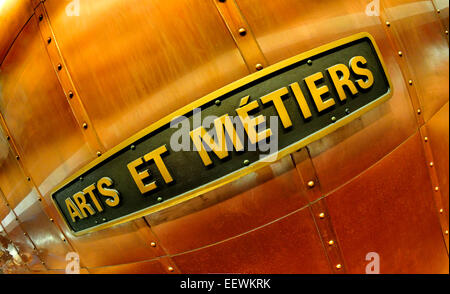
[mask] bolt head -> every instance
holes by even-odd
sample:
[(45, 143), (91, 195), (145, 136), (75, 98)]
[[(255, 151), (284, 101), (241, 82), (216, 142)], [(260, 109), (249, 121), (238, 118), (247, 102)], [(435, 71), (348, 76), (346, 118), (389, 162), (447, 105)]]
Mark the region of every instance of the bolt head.
[(412, 85), (414, 83), (412, 82), (414, 81), (410, 80), (408, 81), (409, 85)]
[(417, 109), (417, 114), (420, 115), (421, 113), (421, 109)]
[(332, 240), (331, 240), (327, 243), (331, 246), (332, 245), (334, 245), (334, 241)]
[(156, 242), (152, 242), (150, 243), (151, 247), (156, 247)]
[(51, 43), (52, 39), (51, 37), (48, 37), (47, 42), (49, 45)]
[(255, 69), (259, 71), (263, 69), (263, 65), (258, 63), (259, 64), (256, 64), (255, 68), (257, 68)]
[(444, 210), (442, 208), (438, 211), (442, 214)]
[(241, 36), (245, 36), (246, 34), (247, 33), (245, 28), (240, 28), (238, 31)]
[(97, 155), (99, 158), (102, 154), (100, 151), (97, 151)]
[(216, 100), (215, 103), (216, 107), (217, 106), (221, 105), (221, 101), (220, 100)]
[(388, 21), (386, 21), (386, 24), (389, 28), (390, 26), (390, 22)]
[(434, 166), (434, 162), (430, 162), (429, 164), (431, 168), (432, 167)]
[(83, 123), (82, 127), (85, 129), (89, 128), (88, 127), (88, 124), (87, 123)]
[(398, 55), (401, 56), (403, 55), (402, 51), (398, 51)]
[(325, 212), (324, 214), (323, 212), (319, 214), (319, 218), (323, 219), (324, 217), (325, 219)]
[(248, 166), (250, 163), (250, 161), (246, 159), (246, 160), (243, 161), (243, 164), (244, 166)]
[(162, 197), (158, 197), (157, 200), (159, 202), (160, 202), (164, 199)]
[(169, 272), (173, 272), (174, 270), (174, 268), (170, 266), (169, 265), (168, 270)]
[(73, 98), (74, 94), (72, 91), (69, 91), (68, 94), (69, 98)]
[(439, 191), (439, 187), (437, 185), (434, 189), (436, 192)]
[(308, 187), (313, 188), (315, 186), (315, 182), (311, 180), (312, 181), (310, 181), (307, 183)]
[(336, 122), (337, 120), (337, 119), (334, 115), (331, 119), (332, 122)]
[(338, 270), (342, 268), (342, 265), (341, 264), (337, 264), (336, 266), (336, 270), (337, 268)]
[(312, 65), (313, 61), (312, 63), (312, 60), (309, 59), (307, 62), (308, 65)]
[(424, 139), (425, 142), (428, 142), (428, 137), (425, 136)]
[(43, 15), (41, 13), (39, 16), (39, 21), (42, 21), (43, 19)]

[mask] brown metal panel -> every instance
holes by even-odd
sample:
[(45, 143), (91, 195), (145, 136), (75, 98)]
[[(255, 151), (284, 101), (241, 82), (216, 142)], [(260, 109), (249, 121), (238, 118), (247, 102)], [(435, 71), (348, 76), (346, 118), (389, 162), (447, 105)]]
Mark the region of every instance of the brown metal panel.
[(365, 260), (367, 253), (372, 252), (378, 253), (380, 257), (380, 273), (448, 273), (448, 258), (437, 215), (434, 205), (430, 180), (425, 164), (425, 158), (419, 133), (416, 134), (370, 169), (346, 185), (325, 198), (330, 216), (339, 240), (346, 263), (348, 273), (365, 273), (365, 267), (370, 262)]
[(174, 261), (183, 273), (330, 273), (328, 262), (312, 219), (309, 210), (306, 208), (299, 211), (266, 226), (259, 228), (248, 233), (208, 247), (172, 257)]
[[(446, 30), (450, 29), (449, 28), (449, 1), (447, 0), (433, 0), (434, 3), (438, 13)], [(447, 34), (448, 36), (448, 31)]]
[(6, 140), (0, 135), (0, 150), (2, 150), (0, 158), (0, 189), (3, 193), (5, 199), (20, 221), (22, 229), (26, 232), (36, 247), (39, 248), (40, 257), (47, 265), (51, 269), (65, 268), (65, 256), (67, 252), (73, 251), (67, 243), (63, 241), (64, 237), (55, 225), (51, 223), (42, 209), (37, 191), (25, 177), (14, 155), (10, 150)]
[(141, 129), (198, 98), (211, 92), (247, 74), (248, 70), (226, 27), (212, 1), (197, 0), (187, 1), (158, 1), (140, 0), (120, 1), (100, 0), (96, 1), (80, 0), (80, 16), (68, 17), (65, 10), (65, 2), (55, 0), (49, 0), (45, 3), (53, 30), (81, 98), (103, 144), (109, 149)]
[(89, 272), (93, 274), (165, 274), (166, 271), (161, 264), (159, 260), (154, 260), (150, 261), (147, 261), (135, 263), (113, 266), (94, 268), (89, 268)]
[(373, 35), (380, 49), (393, 83), (394, 95), (388, 102), (322, 139), (313, 143), (308, 146), (319, 181), (322, 193), (327, 193), (354, 177), (372, 165), (414, 133), (417, 127), (405, 83), (396, 60), (396, 52), (392, 48), (379, 18), (375, 16), (366, 16), (365, 11), (367, 3), (363, 1), (297, 1), (293, 0), (273, 1), (260, 5), (254, 0), (236, 0), (244, 15), (252, 28), (263, 51), (270, 63), (276, 62), (313, 48), (328, 42), (357, 32), (366, 31)]
[(437, 178), (438, 178), (443, 207), (438, 207), (439, 211), (442, 208), (448, 224), (449, 214), (449, 144), (449, 102), (444, 107), (435, 114), (427, 123), (425, 127), (427, 131), (428, 140), (426, 143), (431, 146), (433, 157), (433, 166), (429, 168), (434, 168), (437, 174)]
[(162, 244), (169, 254), (174, 254), (202, 247), (241, 234), (279, 218), (304, 206), (308, 203), (304, 194), (298, 185), (298, 175), (290, 157), (288, 156), (268, 166), (213, 191), (166, 211), (146, 217)]
[[(26, 264), (30, 270), (36, 271), (45, 270), (46, 268), (39, 257), (39, 253), (34, 246), (30, 240), (20, 226), (19, 220), (17, 219), (12, 210), (10, 210), (6, 217), (1, 220), (2, 225), (9, 238), (13, 243), (24, 264)], [(5, 204), (0, 204), (1, 206)]]
[(2, 0), (0, 4), (0, 65), (5, 57), (11, 45), (27, 21), (31, 16), (33, 12), (29, 0)]
[[(154, 259), (156, 257), (162, 255), (160, 248), (155, 248), (151, 246), (151, 242), (154, 242), (156, 239), (151, 233), (144, 219), (137, 219), (137, 220), (112, 227), (101, 231), (78, 237), (72, 236), (69, 232), (65, 232), (75, 250), (80, 256), (80, 262), (83, 267), (97, 267), (122, 264)], [(54, 210), (53, 205), (50, 209)]]
[(427, 121), (449, 100), (449, 50), (447, 40), (443, 37), (441, 24), (432, 2), (430, 1), (408, 0), (384, 0), (384, 9), (386, 16), (391, 24), (391, 29), (395, 31), (402, 47), (398, 49), (403, 52), (403, 58), (406, 59), (411, 76), (406, 78), (412, 80), (418, 96), (425, 121)]
[(41, 208), (41, 204), (37, 199), (37, 194), (34, 189), (30, 194), (26, 196), (18, 206), (14, 210), (21, 224), (21, 226), (38, 250), (40, 259), (45, 262), (47, 269), (64, 269), (66, 265), (65, 257), (67, 253), (74, 251), (68, 243), (64, 236), (50, 220)]
[(2, 73), (0, 77), (0, 111), (5, 121), (11, 136), (20, 155), (20, 159), (43, 195), (79, 167), (93, 158), (95, 153), (90, 150), (84, 140), (62, 91), (39, 36), (36, 20), (32, 17), (14, 44), (0, 69)]

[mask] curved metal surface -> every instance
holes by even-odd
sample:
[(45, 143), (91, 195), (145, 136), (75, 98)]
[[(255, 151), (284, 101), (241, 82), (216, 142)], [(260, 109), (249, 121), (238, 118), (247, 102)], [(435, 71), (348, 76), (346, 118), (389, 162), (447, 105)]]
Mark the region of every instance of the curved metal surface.
[[(8, 252), (8, 272), (60, 273), (64, 271), (66, 252), (75, 251), (80, 255), (82, 273), (189, 273), (212, 272), (269, 273), (364, 273), (367, 252), (378, 252), (382, 260), (382, 273), (448, 273), (448, 200), (448, 34), (448, 0), (382, 0), (380, 16), (366, 14), (367, 1), (311, 1), (285, 0), (273, 1), (241, 0), (219, 2), (215, 0), (171, 1), (137, 0), (80, 0), (79, 15), (69, 15), (66, 1), (48, 0), (44, 2), (0, 0), (0, 123), (2, 130), (0, 141), (0, 252)], [(395, 90), (389, 101), (298, 152), (187, 202), (137, 220), (78, 237), (72, 235), (50, 201), (48, 191), (98, 155), (80, 120), (86, 114), (89, 120), (88, 127), (108, 150), (145, 127), (191, 102), (256, 70), (256, 62), (269, 65), (330, 42), (363, 31), (373, 35), (384, 59)], [(68, 94), (73, 85), (77, 103)], [(64, 64), (64, 71), (58, 71), (58, 63)], [(39, 15), (49, 16), (41, 23)], [(439, 186), (439, 196), (433, 191)], [(426, 131), (427, 142), (421, 134)]]

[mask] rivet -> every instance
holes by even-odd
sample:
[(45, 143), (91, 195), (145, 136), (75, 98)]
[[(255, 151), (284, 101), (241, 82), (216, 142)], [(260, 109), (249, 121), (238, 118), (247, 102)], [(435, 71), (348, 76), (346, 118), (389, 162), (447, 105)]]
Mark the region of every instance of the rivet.
[(334, 115), (331, 119), (332, 122), (336, 122), (337, 119)]
[(312, 60), (309, 59), (307, 62), (308, 65), (312, 65)]
[(135, 145), (131, 145), (130, 148), (131, 150), (135, 150), (136, 149)]
[(88, 127), (87, 123), (83, 123), (82, 127), (85, 129), (89, 128)]
[(60, 239), (64, 242), (66, 242), (66, 239), (63, 237)]
[(174, 271), (173, 267), (169, 266), (168, 269), (171, 273), (172, 272)]
[(18, 217), (16, 217), (15, 220), (18, 221), (19, 221)]
[(390, 26), (390, 22), (388, 21), (386, 21), (386, 24), (389, 28)]
[(79, 181), (83, 181), (83, 177), (79, 177)]
[(328, 243), (330, 246), (334, 244), (334, 241), (332, 240), (331, 239)]
[(441, 213), (442, 214), (444, 210), (441, 208), (439, 211), (439, 213)]
[(42, 21), (43, 19), (43, 15), (41, 13), (39, 16), (39, 21)]
[(448, 35), (448, 30), (445, 30), (445, 34)]
[(341, 269), (342, 267), (342, 265), (341, 264), (337, 264), (336, 267), (337, 269)]
[(258, 71), (263, 69), (263, 65), (258, 63), (259, 64), (256, 64), (255, 68), (257, 69), (255, 70), (259, 70)]
[(160, 202), (164, 199), (162, 197), (158, 197), (157, 200), (159, 202)]
[(240, 28), (238, 31), (241, 36), (245, 36), (246, 34), (246, 29), (244, 28)]
[(440, 13), (441, 12), (440, 9), (437, 9), (437, 13)]
[(68, 94), (69, 98), (73, 98), (74, 94), (72, 91), (69, 91)]
[(5, 138), (9, 141), (11, 139), (10, 136), (8, 136)]
[(104, 222), (108, 220), (106, 218), (102, 218), (103, 223)]
[(244, 166), (248, 166), (250, 163), (250, 161), (246, 159), (246, 160), (243, 161), (243, 164)]
[(429, 164), (431, 168), (432, 167), (434, 166), (434, 162), (430, 162)]
[(42, 202), (42, 199), (40, 198), (37, 199), (39, 200), (37, 201)]
[(414, 83), (412, 82), (414, 81), (410, 80), (408, 81), (409, 85), (412, 85)]
[(9, 203), (6, 203), (6, 206), (9, 207)]
[(26, 232), (23, 233), (25, 237), (27, 234)]
[(310, 181), (307, 183), (308, 187), (313, 188), (315, 186), (315, 182), (311, 180), (312, 181)]
[(18, 156), (16, 156), (16, 159), (19, 160), (21, 158)]
[(437, 185), (434, 189), (435, 191), (439, 191), (439, 187)]
[(61, 71), (62, 70), (62, 66), (63, 65), (59, 64), (57, 66), (58, 71)]
[(47, 42), (49, 45), (51, 43), (52, 39), (51, 37), (48, 37)]
[(50, 220), (49, 218), (50, 222), (54, 222), (54, 219), (50, 218)]
[(402, 51), (398, 51), (398, 55), (401, 56), (403, 55)]
[(221, 102), (220, 100), (216, 100), (215, 103), (216, 106), (218, 106), (222, 103)]
[(43, 261), (41, 261), (41, 264), (45, 265), (45, 262)]
[(425, 143), (426, 142), (428, 142), (428, 137), (426, 135), (424, 138)]
[(421, 113), (421, 109), (417, 109), (417, 114), (420, 115)]
[(152, 242), (150, 243), (151, 247), (156, 247), (156, 243), (154, 242)]
[(449, 233), (447, 229), (445, 232), (445, 235), (449, 235), (447, 234)]
[(97, 151), (97, 155), (99, 158), (102, 154), (100, 151)]
[(349, 108), (346, 108), (345, 111), (346, 114), (350, 114), (350, 112), (351, 112)]
[(325, 218), (325, 214), (323, 212), (319, 214), (319, 218), (321, 218), (321, 219)]
[(27, 181), (31, 181), (31, 178), (29, 177), (27, 177)]

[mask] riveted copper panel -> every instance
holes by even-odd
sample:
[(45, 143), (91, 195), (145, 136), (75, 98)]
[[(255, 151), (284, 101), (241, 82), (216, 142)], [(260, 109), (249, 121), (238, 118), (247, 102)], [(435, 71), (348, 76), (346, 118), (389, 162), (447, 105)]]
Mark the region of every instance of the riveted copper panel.
[(32, 186), (27, 181), (24, 175), (17, 162), (16, 155), (12, 152), (6, 139), (1, 130), (0, 131), (0, 187), (6, 199), (12, 208), (16, 207), (20, 202), (27, 194), (31, 192)]
[(89, 272), (93, 274), (165, 274), (166, 272), (159, 260), (152, 260), (150, 261), (146, 261), (135, 263), (125, 264), (116, 266), (112, 266), (95, 268), (89, 268)]
[[(428, 141), (424, 144), (430, 144), (433, 155), (434, 168), (436, 171), (440, 188), (440, 192), (442, 196), (442, 202), (445, 216), (448, 224), (449, 214), (449, 141), (449, 103), (447, 102), (428, 122), (426, 125), (426, 129), (428, 133)], [(441, 207), (437, 208), (441, 210)]]
[(67, 253), (74, 251), (67, 241), (65, 237), (51, 221), (42, 209), (41, 204), (37, 199), (36, 191), (34, 189), (32, 193), (28, 194), (14, 210), (19, 219), (22, 227), (39, 251), (39, 255), (42, 261), (44, 261), (48, 269), (64, 269), (67, 263), (65, 257)]
[(306, 205), (307, 201), (304, 194), (300, 190), (298, 183), (299, 179), (291, 158), (287, 156), (279, 161), (199, 197), (165, 211), (145, 217), (169, 254), (174, 254), (202, 247), (243, 233), (281, 217)]
[(367, 3), (354, 1), (296, 1), (292, 0), (272, 1), (259, 6), (255, 0), (236, 0), (253, 30), (264, 54), (271, 63), (284, 59), (303, 51), (313, 48), (329, 41), (361, 31), (367, 31), (373, 35), (380, 48), (381, 53), (385, 61), (392, 80), (394, 90), (393, 97), (385, 104), (371, 111), (353, 122), (320, 140), (313, 143), (308, 146), (319, 181), (322, 193), (327, 193), (354, 177), (372, 165), (414, 133), (416, 126), (414, 114), (405, 84), (393, 50), (378, 17), (368, 16), (365, 13)]
[[(40, 258), (38, 257), (39, 251), (35, 249), (32, 243), (28, 237), (22, 229), (19, 222), (13, 212), (10, 210), (6, 217), (1, 220), (2, 225), (9, 238), (12, 242), (23, 262), (30, 270), (37, 271), (46, 269), (42, 263)], [(0, 203), (0, 207), (5, 204)]]
[[(41, 202), (38, 201), (39, 196), (36, 190), (26, 178), (21, 170), (15, 157), (10, 150), (5, 139), (0, 135), (0, 148), (2, 156), (0, 156), (0, 188), (6, 200), (19, 219), (22, 228), (28, 235), (34, 244), (39, 250), (40, 256), (50, 269), (64, 268), (66, 263), (65, 258), (66, 253), (72, 251), (69, 245), (63, 241), (64, 237), (55, 225), (51, 223), (42, 209)], [(3, 158), (4, 152), (9, 152)]]
[(439, 10), (439, 17), (440, 17), (445, 29), (448, 30), (449, 28), (449, 1), (447, 0), (433, 0), (436, 9)]
[[(74, 249), (80, 256), (81, 265), (87, 268), (122, 264), (135, 262), (145, 260), (150, 260), (162, 254), (159, 248), (152, 247), (150, 243), (156, 239), (152, 234), (146, 222), (142, 218), (131, 222), (116, 226), (97, 232), (78, 237), (74, 237), (67, 230), (65, 232), (71, 243)], [(52, 206), (53, 213), (56, 213), (53, 208)]]
[(308, 209), (303, 209), (271, 224), (237, 237), (215, 245), (173, 257), (174, 261), (183, 273), (330, 273), (327, 260)]
[(449, 75), (449, 49), (447, 40), (443, 37), (441, 24), (434, 7), (432, 1), (404, 0), (384, 0), (384, 9), (386, 16), (391, 23), (391, 29), (395, 31), (402, 47), (397, 50), (403, 51), (403, 56), (406, 60), (412, 77), (405, 77), (406, 80), (412, 80), (421, 105), (421, 111), (426, 122), (448, 101), (449, 93), (449, 87), (448, 83)]
[(365, 266), (370, 262), (365, 260), (367, 252), (377, 252), (380, 257), (380, 273), (448, 273), (448, 258), (433, 200), (431, 185), (425, 162), (425, 158), (421, 144), (419, 133), (416, 134), (370, 169), (340, 189), (325, 198), (328, 208), (346, 263), (348, 273), (365, 273)]
[(144, 0), (120, 1), (100, 0), (96, 1), (80, 0), (80, 16), (67, 18), (64, 1), (48, 0), (45, 4), (56, 37), (85, 107), (94, 124), (102, 143), (109, 149), (136, 132), (185, 105), (247, 74), (248, 70), (217, 10), (212, 1), (197, 0), (187, 1), (154, 1)]
[(1, 67), (0, 84), (0, 111), (3, 116), (12, 138), (17, 147), (22, 162), (43, 195), (77, 168), (86, 163), (96, 155), (89, 149), (85, 142), (68, 105), (48, 58), (39, 35), (36, 19), (32, 17), (14, 44)]
[(1, 64), (7, 53), (11, 45), (27, 21), (31, 16), (33, 12), (29, 0), (2, 0), (0, 4), (0, 64)]

